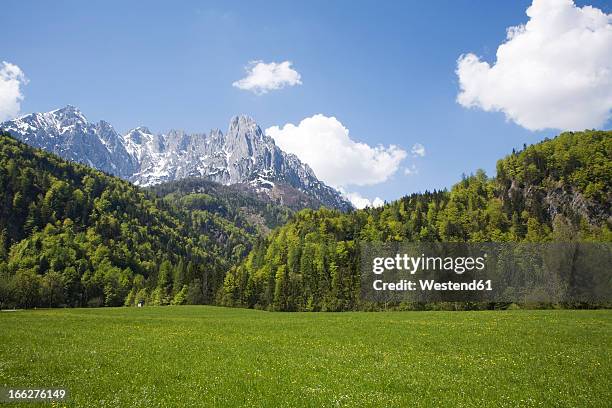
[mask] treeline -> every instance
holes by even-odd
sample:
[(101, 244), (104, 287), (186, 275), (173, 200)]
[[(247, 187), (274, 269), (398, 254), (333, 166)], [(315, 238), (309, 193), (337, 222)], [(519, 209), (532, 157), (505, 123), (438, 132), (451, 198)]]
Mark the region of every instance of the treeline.
[(68, 162), (48, 153), (30, 147), (0, 132), (0, 308), (17, 307), (109, 306), (132, 305), (140, 301), (156, 305), (192, 303), (213, 303), (228, 269), (243, 259), (250, 249), (256, 235), (254, 229), (242, 223), (235, 224), (235, 214), (228, 210), (213, 211), (207, 203), (209, 197), (197, 196), (190, 199), (180, 196), (163, 198), (116, 178), (76, 163)]
[(364, 241), (487, 242), (612, 241), (612, 221), (610, 207), (612, 200), (612, 131), (586, 131), (575, 133), (569, 132), (516, 152), (497, 162), (497, 178), (489, 178), (481, 171), (464, 178), (449, 191), (436, 191), (410, 195), (382, 207), (346, 213), (324, 209), (301, 211), (285, 226), (275, 231), (267, 239), (258, 241), (243, 264), (230, 269), (218, 299), (223, 305), (289, 311), (338, 311), (368, 308), (360, 300), (359, 243)]

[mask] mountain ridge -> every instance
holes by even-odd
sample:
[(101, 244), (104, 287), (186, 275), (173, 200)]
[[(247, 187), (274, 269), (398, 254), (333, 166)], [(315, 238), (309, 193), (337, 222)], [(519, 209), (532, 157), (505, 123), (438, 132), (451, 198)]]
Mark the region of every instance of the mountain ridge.
[[(173, 129), (165, 133), (155, 133), (145, 126), (138, 126), (122, 135), (114, 129), (110, 123), (102, 120), (95, 123), (89, 122), (79, 109), (71, 105), (45, 113), (32, 113), (0, 124), (0, 129), (7, 131), (20, 140), (35, 147), (39, 147), (69, 160), (80, 162), (107, 173), (118, 176), (140, 186), (149, 186), (189, 178), (199, 177), (226, 185), (241, 184), (247, 185), (255, 192), (266, 194), (272, 200), (299, 191), (317, 200), (321, 205), (346, 211), (354, 207), (336, 190), (319, 180), (311, 168), (296, 156), (282, 151), (271, 137), (267, 136), (250, 116), (243, 114), (232, 117), (225, 135), (220, 129), (213, 129), (208, 133), (188, 133), (182, 130)], [(277, 183), (283, 184), (284, 188), (273, 190)]]

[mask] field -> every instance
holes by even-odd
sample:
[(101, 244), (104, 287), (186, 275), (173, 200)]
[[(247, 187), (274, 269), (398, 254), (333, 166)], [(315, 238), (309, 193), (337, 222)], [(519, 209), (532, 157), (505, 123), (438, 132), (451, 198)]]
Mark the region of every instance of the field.
[(377, 406), (606, 407), (612, 399), (612, 311), (552, 311), (329, 313), (278, 313), (210, 307), (187, 306), (159, 308), (67, 309), (0, 312), (0, 386), (66, 387), (72, 395), (66, 406), (129, 407), (202, 406)]

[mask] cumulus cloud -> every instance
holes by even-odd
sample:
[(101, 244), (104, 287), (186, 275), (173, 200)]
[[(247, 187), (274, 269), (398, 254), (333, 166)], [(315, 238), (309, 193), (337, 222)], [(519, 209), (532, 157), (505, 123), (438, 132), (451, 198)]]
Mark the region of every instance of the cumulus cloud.
[(424, 157), (426, 154), (425, 148), (422, 144), (418, 143), (415, 143), (412, 147), (411, 152), (414, 157)]
[(367, 198), (362, 196), (356, 192), (351, 192), (341, 191), (344, 196), (352, 203), (354, 207), (358, 209), (362, 209), (368, 207), (379, 207), (384, 205), (384, 201), (381, 198), (377, 197), (373, 200)]
[(350, 185), (359, 186), (378, 184), (388, 180), (398, 169), (402, 160), (408, 155), (405, 151), (394, 145), (386, 147), (380, 145), (375, 147), (354, 140), (349, 137), (349, 130), (342, 125), (335, 117), (328, 117), (319, 114), (304, 119), (296, 126), (290, 123), (282, 127), (274, 126), (266, 129), (265, 133), (273, 138), (278, 146), (285, 151), (296, 155), (313, 169), (318, 178), (330, 185), (337, 188), (343, 188)]
[(457, 100), (463, 106), (503, 112), (507, 118), (530, 130), (550, 128), (568, 130), (602, 127), (610, 117), (612, 108), (612, 15), (590, 6), (576, 7), (572, 0), (534, 0), (526, 12), (529, 20), (526, 24), (508, 28), (506, 41), (497, 48), (496, 61), (493, 66), (471, 53), (460, 56), (456, 65), (460, 88)]
[(20, 110), (20, 104), (24, 97), (21, 90), (21, 86), (27, 83), (28, 81), (23, 72), (17, 65), (6, 62), (3, 61), (0, 65), (0, 122), (11, 119), (18, 115)]
[(262, 61), (251, 61), (246, 68), (247, 76), (244, 78), (234, 82), (232, 85), (237, 88), (253, 92), (259, 95), (264, 94), (272, 90), (277, 90), (289, 86), (301, 85), (301, 75), (291, 67), (292, 63), (290, 61), (286, 61), (279, 63), (274, 62), (266, 63)]

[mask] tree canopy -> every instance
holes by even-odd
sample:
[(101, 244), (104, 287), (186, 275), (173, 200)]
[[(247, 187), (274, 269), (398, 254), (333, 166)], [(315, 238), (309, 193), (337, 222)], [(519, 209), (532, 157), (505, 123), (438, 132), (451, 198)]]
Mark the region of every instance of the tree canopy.
[(105, 305), (109, 306), (130, 305), (141, 300), (154, 304), (187, 303), (212, 303), (228, 269), (247, 254), (257, 234), (251, 226), (238, 222), (229, 214), (213, 210), (198, 201), (207, 200), (204, 196), (165, 198), (83, 165), (63, 160), (51, 154), (30, 147), (2, 133), (0, 143), (0, 307), (29, 307)]
[(292, 311), (306, 310), (341, 311), (361, 308), (359, 297), (360, 292), (359, 243), (396, 241), (489, 242), (612, 241), (610, 206), (612, 202), (612, 131), (587, 131), (574, 133), (569, 132), (512, 154), (497, 162), (497, 177), (489, 178), (482, 170), (462, 179), (449, 190), (412, 194), (378, 208), (372, 208), (346, 213), (326, 209), (301, 211), (286, 225), (274, 231), (265, 241), (257, 243), (243, 263), (231, 269), (226, 276), (220, 300), (225, 305)]

